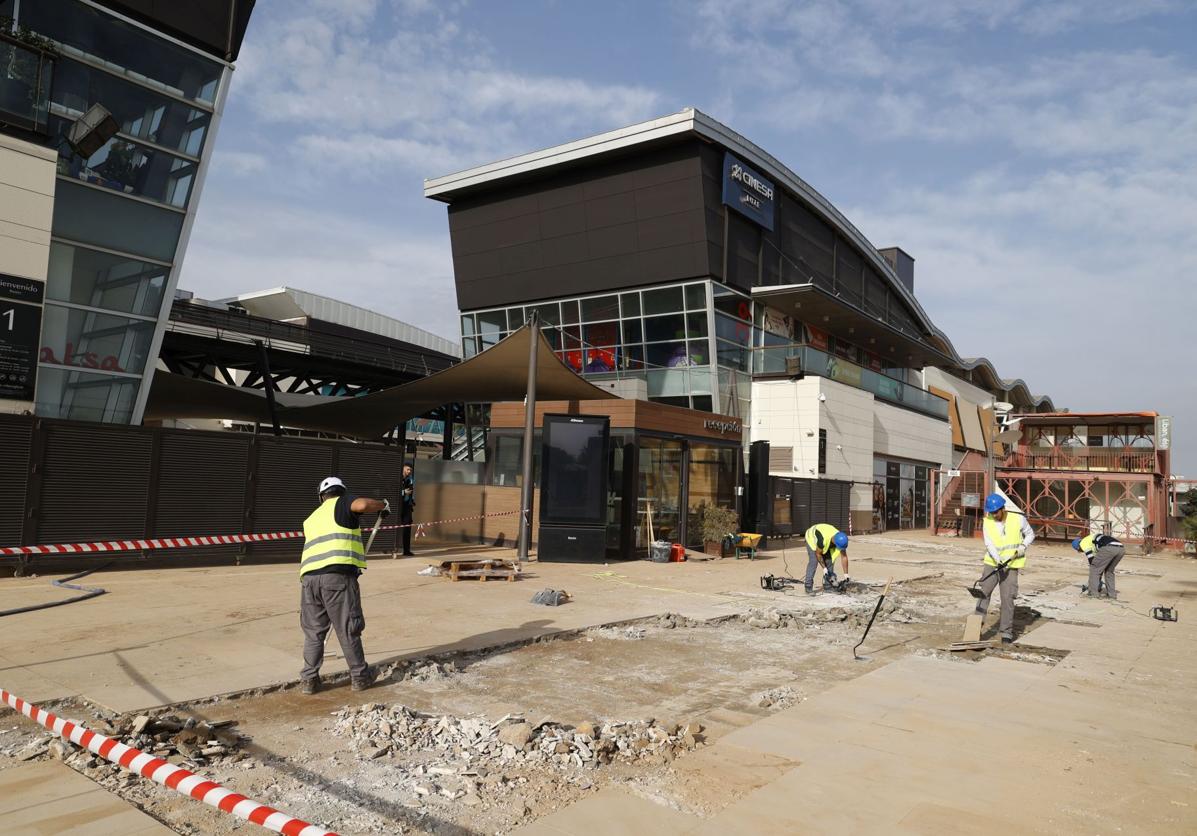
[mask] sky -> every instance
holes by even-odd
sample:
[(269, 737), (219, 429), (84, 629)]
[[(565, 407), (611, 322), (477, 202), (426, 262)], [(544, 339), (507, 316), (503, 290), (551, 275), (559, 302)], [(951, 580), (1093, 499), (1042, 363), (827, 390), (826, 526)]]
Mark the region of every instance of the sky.
[(422, 197), (422, 180), (696, 106), (764, 148), (834, 203), (877, 246), (898, 245), (915, 257), (915, 295), (963, 356), (987, 356), (1003, 377), (1017, 377), (1071, 411), (1155, 410), (1175, 417), (1173, 471), (1197, 478), (1197, 377), (1194, 373), (1197, 247), (1197, 5), (1183, 0), (843, 0), (834, 3), (769, 0), (503, 0), (258, 0), (235, 72), (179, 285), (209, 299), (285, 284), (359, 304), (456, 340), (457, 311), (445, 206)]

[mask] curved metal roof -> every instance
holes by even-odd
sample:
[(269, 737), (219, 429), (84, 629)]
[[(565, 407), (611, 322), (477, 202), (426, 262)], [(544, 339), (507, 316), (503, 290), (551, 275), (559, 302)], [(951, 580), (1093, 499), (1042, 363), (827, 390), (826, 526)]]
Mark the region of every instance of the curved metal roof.
[(836, 231), (852, 243), (869, 263), (887, 282), (892, 291), (912, 313), (931, 344), (943, 352), (963, 371), (980, 369), (992, 379), (995, 390), (1025, 390), (1027, 404), (1051, 403), (1047, 396), (1033, 396), (1023, 380), (999, 378), (991, 362), (984, 358), (968, 359), (961, 357), (946, 333), (936, 326), (913, 293), (899, 279), (896, 273), (871, 242), (826, 198), (776, 158), (743, 136), (701, 111), (688, 106), (677, 113), (552, 147), (505, 159), (424, 181), (424, 196), (450, 203), (457, 197), (509, 178), (526, 177), (556, 167), (691, 133), (734, 153), (763, 174), (780, 183), (820, 212)]

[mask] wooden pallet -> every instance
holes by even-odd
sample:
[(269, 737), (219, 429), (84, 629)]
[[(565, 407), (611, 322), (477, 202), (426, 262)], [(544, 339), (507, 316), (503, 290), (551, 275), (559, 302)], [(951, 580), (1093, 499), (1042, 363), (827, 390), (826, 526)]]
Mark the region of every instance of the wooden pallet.
[(499, 579), (513, 582), (519, 578), (521, 571), (519, 563), (515, 561), (486, 559), (488, 560), (462, 560), (446, 561), (441, 564), (441, 570), (453, 582), (468, 579), (476, 579), (484, 583), (489, 579)]

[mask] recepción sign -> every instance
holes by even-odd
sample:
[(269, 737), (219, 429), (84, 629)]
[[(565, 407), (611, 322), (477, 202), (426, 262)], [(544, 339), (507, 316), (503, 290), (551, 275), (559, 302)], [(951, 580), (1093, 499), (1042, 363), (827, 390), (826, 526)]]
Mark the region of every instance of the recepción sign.
[(730, 153), (725, 153), (724, 163), (723, 202), (768, 230), (774, 230), (775, 204), (775, 192), (773, 183), (745, 165)]
[(41, 306), (8, 301), (0, 298), (0, 399), (33, 400), (41, 327)]

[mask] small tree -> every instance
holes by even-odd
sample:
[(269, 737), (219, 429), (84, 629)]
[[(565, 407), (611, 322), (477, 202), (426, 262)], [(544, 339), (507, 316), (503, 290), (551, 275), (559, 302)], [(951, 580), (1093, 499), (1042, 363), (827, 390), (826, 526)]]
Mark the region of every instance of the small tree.
[(1184, 494), (1179, 509), (1183, 518), (1182, 522), (1185, 538), (1189, 540), (1197, 540), (1197, 489), (1191, 489)]
[(720, 543), (727, 534), (734, 534), (738, 523), (738, 514), (732, 509), (709, 505), (703, 505), (701, 512), (700, 524), (704, 543)]

